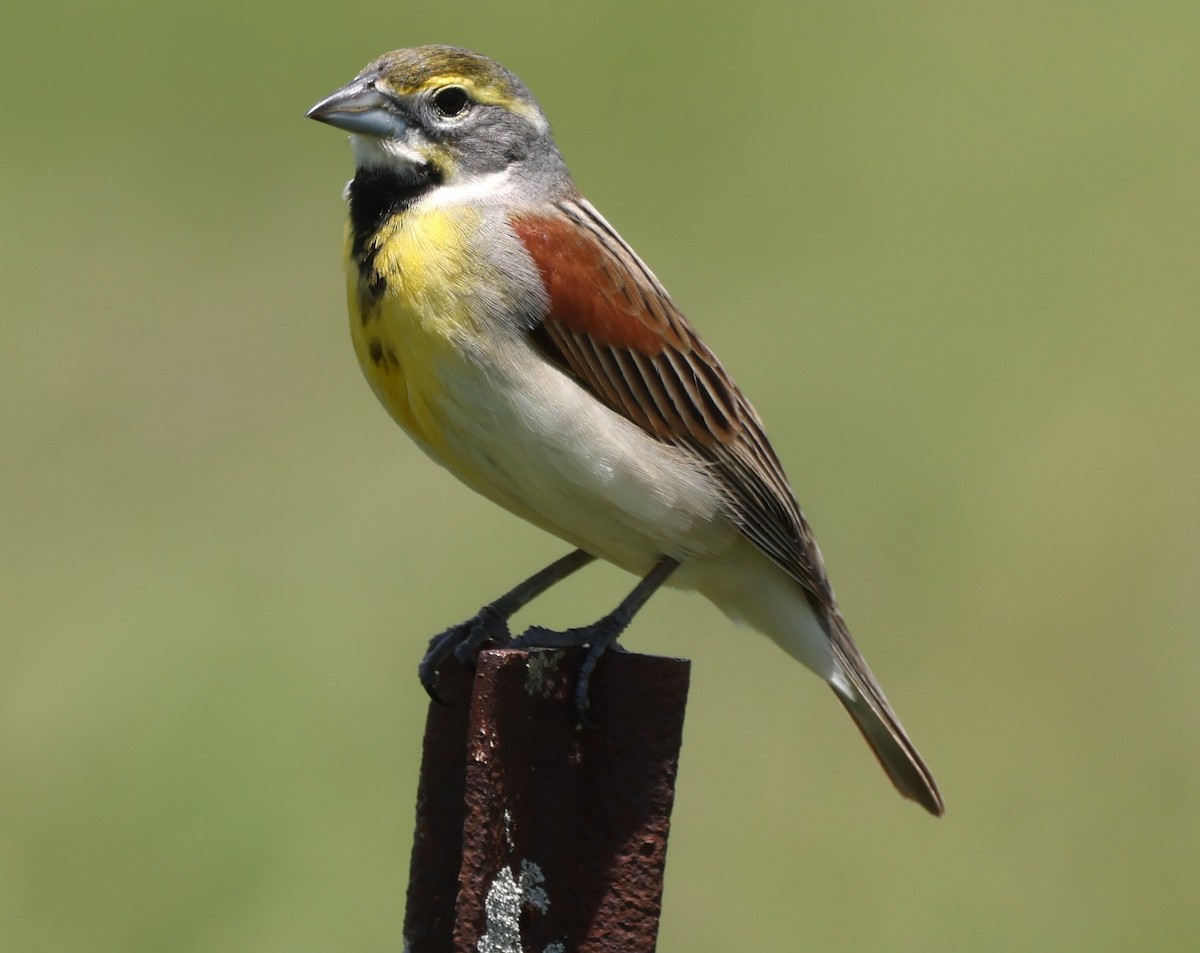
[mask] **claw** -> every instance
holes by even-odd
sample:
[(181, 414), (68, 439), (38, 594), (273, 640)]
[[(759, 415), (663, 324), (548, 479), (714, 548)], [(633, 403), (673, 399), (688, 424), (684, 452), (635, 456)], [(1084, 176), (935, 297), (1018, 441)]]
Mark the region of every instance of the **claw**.
[(471, 620), (463, 625), (469, 627), (466, 635), (457, 642), (453, 650), (454, 659), (461, 665), (474, 669), (478, 653), (485, 643), (494, 642), (505, 646), (513, 640), (507, 624), (507, 618), (495, 605), (487, 605)]
[(547, 648), (556, 649), (576, 647), (586, 647), (587, 651), (580, 666), (573, 698), (576, 714), (581, 724), (592, 729), (597, 726), (589, 716), (590, 704), (589, 690), (591, 677), (598, 662), (605, 652), (617, 644), (617, 639), (629, 622), (617, 611), (588, 626), (557, 631), (535, 626), (528, 629), (510, 643), (513, 648)]
[(485, 607), (471, 619), (453, 626), (431, 639), (428, 650), (418, 667), (418, 677), (424, 689), (432, 701), (438, 704), (449, 705), (437, 693), (435, 688), (439, 670), (452, 658), (461, 665), (473, 667), (480, 648), (489, 641), (507, 644), (511, 639), (506, 619), (500, 611), (490, 604)]
[(460, 626), (454, 626), (431, 639), (428, 649), (418, 667), (418, 677), (425, 691), (433, 702), (443, 705), (449, 704), (438, 695), (435, 688), (439, 669), (449, 657), (460, 636)]
[(452, 707), (451, 703), (445, 700), (438, 695), (433, 685), (427, 684), (423, 682), (423, 687), (431, 701), (436, 704), (443, 707)]

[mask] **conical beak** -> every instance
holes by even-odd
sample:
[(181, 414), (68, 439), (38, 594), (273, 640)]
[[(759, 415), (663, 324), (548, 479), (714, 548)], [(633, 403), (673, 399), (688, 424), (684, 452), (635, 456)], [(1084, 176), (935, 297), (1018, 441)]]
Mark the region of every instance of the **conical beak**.
[(396, 103), (392, 98), (376, 89), (373, 82), (356, 79), (313, 106), (306, 114), (306, 118), (317, 120), (347, 131), (381, 139), (400, 138), (408, 125), (400, 114)]

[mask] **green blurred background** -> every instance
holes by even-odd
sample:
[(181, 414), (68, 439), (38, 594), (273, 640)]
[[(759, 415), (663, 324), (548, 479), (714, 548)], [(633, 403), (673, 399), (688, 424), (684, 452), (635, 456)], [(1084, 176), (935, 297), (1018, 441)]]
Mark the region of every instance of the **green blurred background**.
[[(6, 101), (0, 145), (0, 495), (0, 947), (6, 951), (398, 951), (424, 700), (413, 671), (427, 637), (560, 553), (564, 546), (469, 494), (407, 444), (362, 383), (347, 340), (339, 251), (349, 153), (343, 136), (301, 116), (383, 50), (430, 41), (470, 45), (507, 63), (539, 94), (581, 187), (647, 259), (758, 405), (819, 535), (852, 628), (943, 786), (949, 815), (938, 823), (895, 796), (829, 692), (763, 639), (736, 630), (702, 600), (673, 593), (655, 599), (627, 641), (636, 650), (690, 656), (695, 664), (665, 900), (661, 950), (1193, 950), (1200, 947), (1200, 764), (1195, 697), (1200, 690), (1200, 384), (1200, 4), (1170, 3), (683, 4), (178, 4), (17, 4), (0, 22), (0, 70)], [(578, 623), (609, 607), (631, 580), (600, 567), (541, 603), (539, 622)]]

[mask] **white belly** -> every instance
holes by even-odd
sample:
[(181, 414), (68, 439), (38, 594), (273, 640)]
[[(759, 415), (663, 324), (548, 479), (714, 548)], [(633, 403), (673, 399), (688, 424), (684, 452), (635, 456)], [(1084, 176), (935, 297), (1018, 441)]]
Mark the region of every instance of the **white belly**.
[(530, 349), (510, 339), (484, 360), (455, 362), (458, 367), (443, 368), (436, 409), (447, 458), (431, 453), (465, 483), (506, 508), (581, 548), (638, 574), (645, 573), (664, 554), (681, 560), (723, 552), (738, 534), (726, 514), (725, 496), (700, 461), (653, 438), (602, 404)]

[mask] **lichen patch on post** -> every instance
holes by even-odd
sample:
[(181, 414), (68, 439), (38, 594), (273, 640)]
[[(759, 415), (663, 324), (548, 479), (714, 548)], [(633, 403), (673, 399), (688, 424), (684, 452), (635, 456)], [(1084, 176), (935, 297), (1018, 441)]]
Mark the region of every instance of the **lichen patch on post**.
[(478, 953), (522, 953), (519, 931), (519, 922), (521, 903), (521, 892), (509, 867), (502, 867), (492, 883), (485, 898), (486, 930), (477, 945)]
[[(523, 953), (520, 933), (520, 916), (523, 907), (528, 907), (540, 913), (546, 913), (550, 905), (549, 897), (543, 885), (545, 880), (539, 865), (524, 859), (520, 864), (519, 878), (506, 866), (501, 868), (490, 886), (485, 901), (486, 928), (476, 947), (478, 953)], [(564, 949), (561, 944), (553, 943), (546, 948), (546, 953), (559, 953)]]
[(526, 904), (541, 913), (547, 912), (550, 905), (549, 897), (544, 887), (545, 878), (539, 866), (529, 860), (521, 860), (521, 872), (519, 884)]
[(556, 673), (561, 656), (560, 652), (553, 650), (531, 650), (526, 665), (525, 689), (529, 695), (548, 699), (552, 697), (556, 690), (551, 677)]

